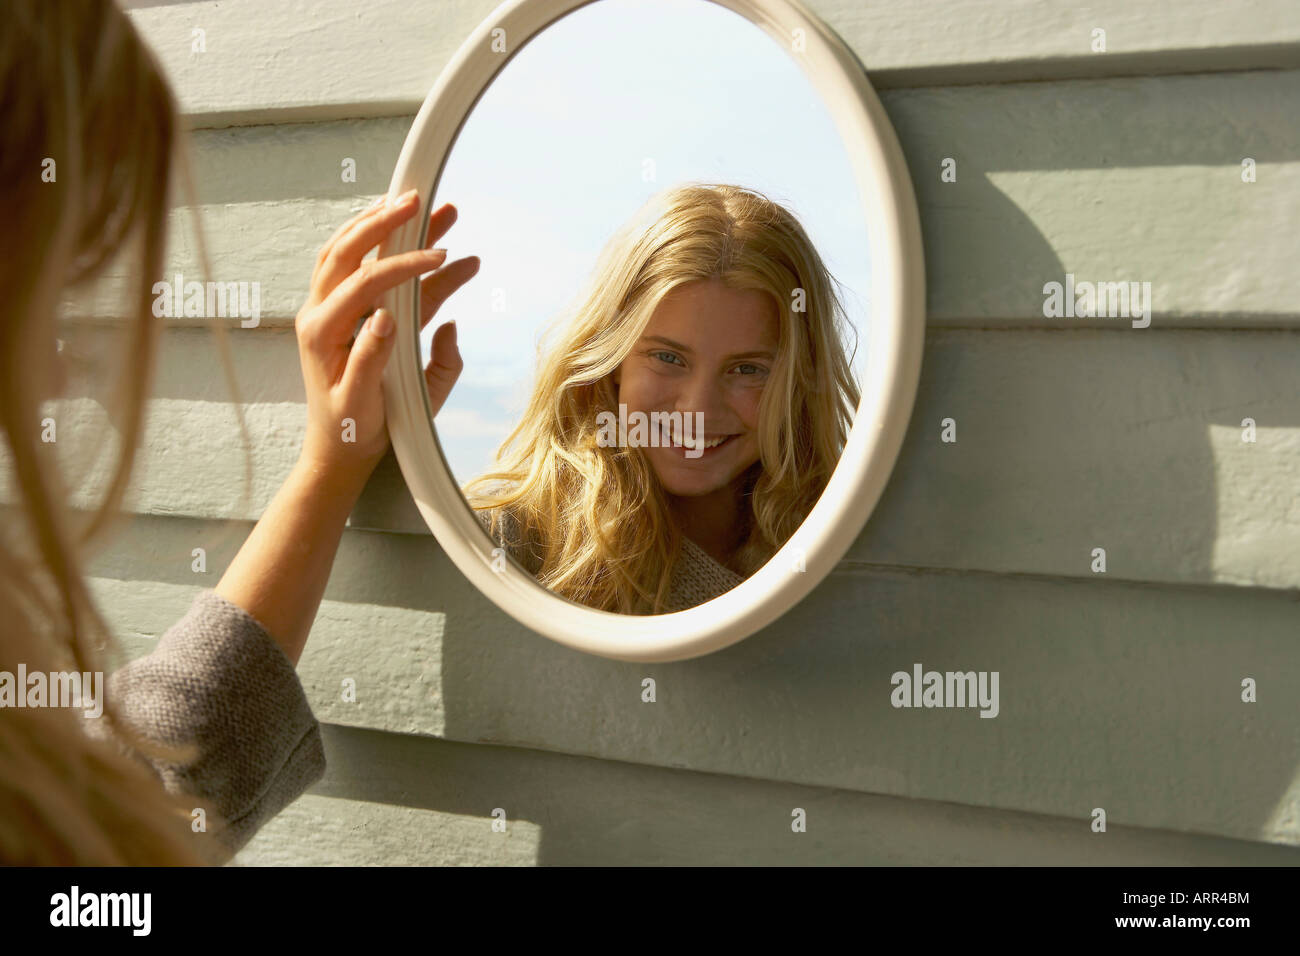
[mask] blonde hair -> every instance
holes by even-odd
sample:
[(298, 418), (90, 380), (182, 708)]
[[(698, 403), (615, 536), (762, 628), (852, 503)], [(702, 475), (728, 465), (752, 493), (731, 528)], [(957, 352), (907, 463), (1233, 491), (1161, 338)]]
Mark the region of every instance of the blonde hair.
[[(177, 108), (157, 63), (123, 12), (110, 1), (8, 0), (0, 40), (0, 120), (5, 127), (0, 163), (0, 218), (12, 243), (0, 263), (0, 298), (6, 311), (0, 326), (0, 418), (20, 500), (21, 529), (11, 519), (0, 555), (0, 670), (97, 672), (121, 653), (88, 592), (83, 554), (120, 511), (142, 430), (161, 324), (151, 310), (153, 278), (162, 272), (173, 169), (178, 169), (189, 196), (193, 191)], [(216, 862), (226, 855), (210, 839), (224, 823), (208, 814), (208, 831), (194, 834), (189, 825), (195, 798), (170, 795), (140, 755), (167, 761), (186, 759), (193, 750), (150, 742), (127, 726), (117, 701), (107, 694), (99, 732), (91, 735), (79, 712), (60, 707), (0, 708), (0, 862), (27, 865), (194, 864)], [(101, 505), (86, 524), (69, 510), (51, 447), (38, 439), (42, 399), (33, 370), (44, 367), (62, 294), (96, 278), (124, 247), (135, 251), (128, 332), (122, 348), (114, 422), (120, 433), (120, 460)], [(228, 346), (218, 326), (227, 383), (235, 390)], [(202, 236), (198, 235), (201, 263), (207, 265)]]
[[(490, 511), (490, 534), (541, 557), (537, 581), (557, 594), (588, 606), (621, 613), (662, 613), (681, 548), (681, 534), (669, 518), (668, 500), (641, 448), (601, 446), (598, 413), (618, 413), (612, 374), (637, 342), (662, 299), (680, 284), (717, 278), (738, 291), (757, 290), (773, 299), (779, 319), (779, 353), (760, 400), (758, 431), (760, 458), (743, 477), (748, 531), (734, 561), (746, 577), (763, 565), (797, 529), (815, 503), (839, 460), (859, 395), (841, 339), (843, 311), (831, 277), (801, 225), (790, 212), (758, 191), (729, 184), (687, 183), (654, 195), (606, 246), (572, 316), (562, 317), (558, 338), (541, 359), (534, 390), (521, 421), (496, 454), (499, 467), (467, 483), (464, 490), (473, 509)], [(801, 289), (804, 311), (795, 310)]]

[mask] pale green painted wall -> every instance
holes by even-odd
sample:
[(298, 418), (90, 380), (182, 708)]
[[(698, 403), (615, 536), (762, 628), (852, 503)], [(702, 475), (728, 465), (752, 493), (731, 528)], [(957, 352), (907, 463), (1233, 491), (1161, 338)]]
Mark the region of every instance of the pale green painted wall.
[[(1050, 3), (985, 0), (876, 4), (823, 0), (812, 4), (866, 64), (896, 127), (916, 185), (925, 236), (930, 310), (920, 394), (900, 462), (874, 517), (837, 570), (785, 618), (739, 646), (697, 661), (648, 667), (581, 657), (529, 633), (470, 588), (422, 525), (391, 457), (381, 467), (353, 517), (299, 672), (326, 731), (329, 775), (241, 852), (238, 863), (1030, 862), (1291, 864), (1300, 857), (1300, 296), (1300, 113), (1300, 13), (1292, 2), (1257, 2), (1246, 16), (1221, 3), (1093, 4), (1085, 16)], [(104, 609), (134, 652), (143, 652), (216, 579), (293, 462), (305, 417), (292, 324), (317, 247), (358, 202), (384, 191), (410, 120), (437, 72), (494, 1), (348, 3), (266, 5), (251, 1), (153, 6), (132, 12), (174, 78), (194, 132), (202, 217), (220, 275), (261, 279), (263, 327), (231, 332), (256, 479), (242, 503), (242, 451), (210, 332), (181, 326), (169, 329), (132, 507), (140, 514), (92, 568)], [(1151, 280), (1158, 307), (1151, 329), (1043, 319), (1041, 283), (1065, 275)], [(917, 660), (940, 669), (999, 669), (1002, 714), (891, 709), (889, 675)], [(89, 436), (107, 426), (97, 405), (71, 402), (67, 430)], [(178, 234), (170, 263), (192, 269), (192, 241)], [(196, 580), (188, 553), (208, 546), (210, 573)], [(341, 156), (358, 158), (358, 184), (338, 182)], [(1243, 676), (1259, 679), (1259, 703), (1238, 701)], [(939, 419), (958, 419), (958, 444), (939, 442)], [(641, 677), (657, 678), (659, 703), (640, 703)], [(1106, 28), (1110, 53), (1089, 52), (1092, 27)], [(209, 53), (189, 53), (191, 27), (205, 28)], [(338, 700), (342, 677), (358, 680), (358, 704)], [(1090, 833), (1089, 813), (1106, 807), (1110, 832)], [(808, 810), (808, 833), (790, 833), (791, 808)], [(958, 183), (940, 183), (939, 162), (958, 159)], [(1107, 548), (1108, 573), (1090, 572), (1090, 550)], [(1258, 182), (1240, 182), (1242, 157), (1258, 161)], [(513, 821), (507, 835), (489, 828), (495, 806)], [(1240, 441), (1242, 418), (1258, 421), (1258, 442)], [(111, 300), (80, 311), (108, 317)]]

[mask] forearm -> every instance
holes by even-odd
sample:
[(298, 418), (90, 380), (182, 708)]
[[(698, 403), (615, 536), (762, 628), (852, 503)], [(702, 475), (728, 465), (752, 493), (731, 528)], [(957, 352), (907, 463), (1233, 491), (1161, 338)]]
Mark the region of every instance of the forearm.
[(369, 474), (345, 477), (300, 458), (216, 587), (216, 593), (245, 610), (263, 625), (296, 667), (319, 607), (346, 521), (353, 508)]

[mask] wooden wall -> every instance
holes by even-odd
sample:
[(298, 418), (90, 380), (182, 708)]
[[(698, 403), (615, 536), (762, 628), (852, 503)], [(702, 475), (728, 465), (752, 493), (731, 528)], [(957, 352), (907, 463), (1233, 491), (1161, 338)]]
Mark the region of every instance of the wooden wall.
[[(351, 521), (299, 672), (326, 733), (329, 775), (261, 832), (237, 863), (1296, 863), (1300, 834), (1300, 393), (1300, 9), (1291, 0), (1092, 3), (1084, 14), (1057, 3), (997, 0), (808, 3), (857, 52), (897, 129), (918, 194), (927, 257), (929, 314), (921, 389), (900, 461), (873, 518), (836, 571), (788, 615), (741, 645), (697, 661), (651, 667), (583, 657), (526, 631), (469, 586), (421, 523), (391, 455), (376, 474)], [(140, 653), (216, 580), (295, 460), (306, 413), (292, 325), (318, 248), (340, 221), (385, 189), (412, 118), (433, 80), (493, 0), (230, 1), (138, 5), (130, 14), (169, 71), (193, 134), (201, 205), (178, 211), (169, 271), (196, 272), (189, 217), (200, 214), (218, 279), (262, 282), (262, 324), (230, 335), (252, 446), (243, 448), (210, 329), (170, 323), (128, 523), (94, 565), (96, 589), (123, 638)], [(1156, 306), (1152, 324), (1044, 318), (1042, 286), (1071, 272), (1081, 279), (1150, 281)], [(1000, 671), (1001, 713), (892, 708), (890, 675), (920, 661), (928, 668)], [(83, 406), (70, 421), (86, 433), (107, 427), (97, 406)], [(207, 575), (189, 570), (194, 546), (210, 547)], [(107, 305), (84, 334), (112, 335)], [(357, 159), (357, 183), (340, 182), (341, 158)], [(639, 700), (645, 676), (657, 679), (658, 703)], [(957, 420), (957, 444), (940, 441), (940, 421)], [(790, 832), (793, 808), (808, 811), (807, 833)], [(940, 181), (943, 158), (957, 159), (957, 182)], [(344, 677), (357, 680), (357, 703), (340, 700)], [(1258, 681), (1258, 702), (1240, 700), (1245, 677)], [(506, 809), (509, 832), (491, 831), (495, 807)], [(1109, 815), (1105, 835), (1089, 828), (1096, 807)], [(1106, 30), (1107, 53), (1092, 52), (1092, 29)], [(1106, 573), (1092, 571), (1092, 549), (1106, 549)], [(205, 30), (206, 53), (191, 52), (193, 28)], [(1257, 182), (1242, 182), (1243, 158), (1255, 159)], [(1243, 441), (1242, 419), (1255, 419), (1256, 442)], [(243, 501), (245, 454), (254, 472)]]

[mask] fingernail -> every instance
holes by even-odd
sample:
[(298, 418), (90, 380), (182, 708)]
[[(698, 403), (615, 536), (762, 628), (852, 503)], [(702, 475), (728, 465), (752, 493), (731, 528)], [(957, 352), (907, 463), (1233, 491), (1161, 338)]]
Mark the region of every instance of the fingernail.
[(427, 256), (432, 259), (437, 259), (446, 258), (447, 250), (443, 248), (432, 248), (424, 250)]
[(405, 205), (414, 201), (418, 194), (418, 189), (414, 188), (400, 195), (396, 205)]
[(395, 327), (395, 323), (392, 317), (387, 310), (382, 309), (375, 312), (370, 318), (369, 323), (374, 334), (380, 337), (386, 337), (392, 333)]

